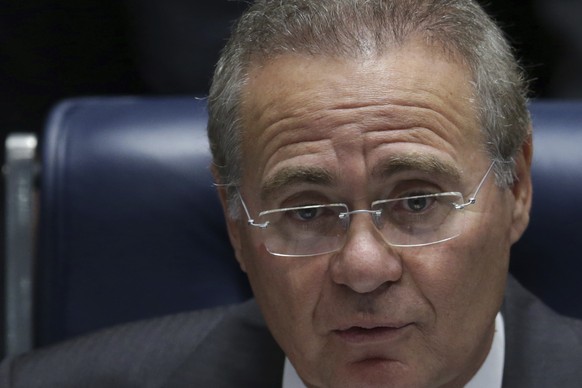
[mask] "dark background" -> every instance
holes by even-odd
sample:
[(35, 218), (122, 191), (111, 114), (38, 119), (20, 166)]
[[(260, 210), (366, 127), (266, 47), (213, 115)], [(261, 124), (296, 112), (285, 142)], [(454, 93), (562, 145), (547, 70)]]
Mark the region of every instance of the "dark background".
[[(206, 94), (214, 64), (227, 36), (232, 22), (246, 6), (246, 2), (222, 0), (0, 0), (0, 141), (10, 132), (41, 132), (47, 112), (58, 100), (69, 97), (87, 95), (116, 95), (129, 94), (147, 95)], [(483, 3), (487, 10), (503, 27), (528, 73), (532, 88), (532, 97), (551, 98), (582, 98), (582, 0), (491, 0)], [(0, 239), (0, 252), (4, 251)]]
[[(221, 0), (4, 0), (4, 5), (0, 7), (0, 130), (3, 134), (15, 131), (40, 132), (48, 109), (58, 100), (66, 97), (83, 95), (156, 94), (206, 94), (213, 66), (230, 28), (231, 22), (246, 6), (245, 2)], [(532, 82), (534, 97), (568, 98), (582, 97), (581, 71), (582, 65), (582, 0), (491, 0), (483, 3), (488, 11), (501, 23), (517, 50)]]

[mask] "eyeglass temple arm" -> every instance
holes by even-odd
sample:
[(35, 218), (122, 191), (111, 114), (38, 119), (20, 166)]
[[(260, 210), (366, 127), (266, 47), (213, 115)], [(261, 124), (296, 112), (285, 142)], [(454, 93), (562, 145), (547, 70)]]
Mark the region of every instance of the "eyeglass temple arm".
[(480, 190), (488, 176), (490, 172), (495, 164), (495, 161), (493, 161), (486, 172), (476, 189), (474, 193), (471, 197), (469, 197), (468, 201), (462, 204), (453, 204), (454, 206), (457, 210), (461, 210), (470, 205), (472, 205), (476, 203), (476, 198)]
[(235, 184), (230, 184), (214, 183), (215, 188), (216, 187), (236, 187), (236, 189), (237, 195), (240, 200), (246, 216), (247, 218), (247, 222), (249, 225), (264, 228), (268, 225), (268, 221), (267, 223), (259, 224), (255, 223), (253, 218), (250, 215), (250, 213), (242, 197), (238, 188)]
[(269, 223), (270, 222), (260, 223), (255, 223), (254, 219), (250, 216), (250, 213), (247, 207), (245, 202), (242, 197), (237, 187), (237, 194), (240, 200), (245, 213), (247, 217), (247, 221), (248, 225), (249, 225), (262, 228), (266, 228)]

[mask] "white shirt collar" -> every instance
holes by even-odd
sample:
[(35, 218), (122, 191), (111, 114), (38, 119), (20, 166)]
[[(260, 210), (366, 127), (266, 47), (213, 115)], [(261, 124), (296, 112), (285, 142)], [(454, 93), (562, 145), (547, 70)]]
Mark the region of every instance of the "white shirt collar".
[[(501, 313), (498, 313), (495, 320), (495, 331), (491, 349), (484, 363), (475, 375), (464, 388), (501, 388), (502, 383), (504, 363), (505, 341), (504, 322)], [(305, 388), (305, 386), (299, 377), (295, 369), (286, 357), (284, 367), (282, 388)]]
[(498, 313), (495, 322), (495, 332), (491, 349), (484, 363), (475, 375), (465, 386), (465, 388), (479, 388), (488, 387), (501, 388), (503, 375), (504, 364), (505, 342), (504, 320), (500, 312)]

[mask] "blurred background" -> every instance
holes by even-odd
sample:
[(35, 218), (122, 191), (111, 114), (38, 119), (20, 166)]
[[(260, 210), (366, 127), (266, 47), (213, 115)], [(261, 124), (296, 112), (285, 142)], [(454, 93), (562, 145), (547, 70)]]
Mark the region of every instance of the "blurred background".
[[(213, 0), (3, 0), (0, 9), (0, 129), (3, 133), (17, 131), (40, 132), (48, 109), (58, 100), (69, 96), (136, 94), (206, 94), (214, 64), (232, 23), (247, 5), (244, 1)], [(566, 98), (582, 97), (582, 0), (490, 0), (481, 2), (494, 18), (500, 22), (515, 47), (532, 81), (533, 97)]]
[[(2, 144), (7, 133), (18, 132), (40, 133), (49, 108), (63, 98), (87, 95), (206, 95), (214, 65), (234, 20), (247, 7), (247, 2), (225, 0), (0, 0), (0, 137)], [(582, 0), (490, 0), (482, 2), (486, 9), (500, 24), (514, 46), (531, 81), (533, 98), (574, 99), (582, 96)], [(0, 236), (4, 234), (0, 223)]]

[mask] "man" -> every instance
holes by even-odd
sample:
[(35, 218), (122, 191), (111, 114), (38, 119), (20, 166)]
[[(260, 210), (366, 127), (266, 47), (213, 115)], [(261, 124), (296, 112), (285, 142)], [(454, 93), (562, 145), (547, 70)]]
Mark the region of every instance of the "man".
[(217, 66), (209, 100), (209, 133), (217, 182), (237, 260), (250, 279), (256, 300), (241, 305), (129, 325), (25, 356), (3, 365), (0, 380), (6, 386), (39, 386), (292, 387), (570, 387), (581, 386), (582, 323), (555, 315), (507, 276), (510, 247), (527, 228), (531, 198), (531, 134), (522, 76), (501, 33), (477, 5), (468, 0), (315, 0), (257, 1), (242, 17)]

